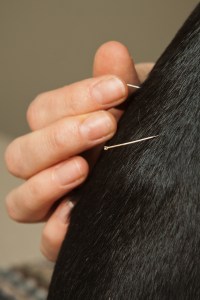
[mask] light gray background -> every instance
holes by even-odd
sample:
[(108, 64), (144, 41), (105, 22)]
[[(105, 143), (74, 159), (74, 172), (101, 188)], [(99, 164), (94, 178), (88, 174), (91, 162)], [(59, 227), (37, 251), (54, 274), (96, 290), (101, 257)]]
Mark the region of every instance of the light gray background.
[(0, 256), (0, 265), (26, 260), (35, 257), (40, 257), (39, 250), (39, 235), (42, 225), (17, 225), (6, 217), (3, 203), (6, 192), (20, 182), (7, 174), (3, 160), (3, 153), (6, 146), (11, 139), (28, 131), (25, 115), (27, 107), (37, 94), (91, 76), (93, 59), (96, 49), (103, 43), (110, 40), (117, 40), (123, 42), (129, 49), (136, 62), (147, 61), (155, 61), (165, 48), (183, 22), (198, 2), (194, 0), (156, 0), (152, 1), (142, 0), (132, 0), (116, 1), (102, 0), (98, 1), (92, 0), (7, 0), (0, 0), (0, 151), (0, 190), (1, 194), (0, 211), (0, 235), (1, 239)]

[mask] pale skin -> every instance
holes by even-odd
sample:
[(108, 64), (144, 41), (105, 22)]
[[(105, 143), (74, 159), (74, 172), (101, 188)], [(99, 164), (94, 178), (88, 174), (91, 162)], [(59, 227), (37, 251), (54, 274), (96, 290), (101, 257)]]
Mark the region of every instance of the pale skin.
[[(27, 120), (32, 131), (28, 134), (15, 139), (8, 147), (5, 154), (5, 159), (8, 169), (12, 174), (25, 180), (23, 184), (10, 192), (6, 199), (6, 205), (9, 216), (19, 222), (45, 222), (41, 240), (41, 251), (50, 261), (55, 261), (70, 222), (69, 214), (74, 204), (67, 194), (84, 182), (96, 160), (103, 144), (113, 136), (117, 129), (117, 123), (123, 112), (115, 107), (123, 102), (134, 90), (127, 87), (126, 83), (139, 84), (144, 81), (152, 67), (153, 63), (144, 63), (135, 65), (126, 47), (119, 42), (109, 42), (102, 45), (96, 53), (94, 60), (93, 77), (55, 90), (46, 92), (37, 96), (30, 105), (27, 112)], [(54, 210), (50, 209), (62, 195), (66, 195), (64, 200)]]

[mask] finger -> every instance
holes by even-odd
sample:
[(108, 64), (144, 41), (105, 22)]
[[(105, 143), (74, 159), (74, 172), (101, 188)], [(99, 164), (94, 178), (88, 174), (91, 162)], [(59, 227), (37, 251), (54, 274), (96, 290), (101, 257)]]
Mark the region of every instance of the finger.
[(60, 248), (66, 234), (69, 224), (69, 216), (73, 206), (72, 202), (64, 200), (57, 208), (48, 220), (44, 228), (41, 240), (41, 245), (40, 247), (41, 251), (46, 258), (51, 261), (56, 261)]
[(60, 88), (56, 90), (43, 93), (36, 97), (36, 98), (30, 105), (27, 112), (27, 119), (30, 126), (33, 130), (37, 130), (46, 126), (64, 117), (84, 114), (98, 110), (107, 109), (123, 102), (128, 97), (128, 87), (124, 81), (113, 75), (105, 75), (98, 78), (89, 79)]
[[(116, 41), (111, 41), (102, 45), (97, 51), (95, 55), (93, 69), (93, 76), (101, 76), (107, 74), (112, 74), (120, 77), (124, 82), (139, 85), (139, 80), (134, 64), (134, 62), (126, 46)], [(110, 112), (119, 120), (123, 113), (124, 107), (120, 107), (115, 108), (111, 108)], [(133, 88), (129, 88), (129, 94), (134, 92)]]
[(116, 130), (116, 121), (111, 113), (104, 111), (100, 111), (91, 114), (78, 116), (79, 117), (69, 117), (56, 122), (48, 127), (28, 134), (18, 138), (11, 143), (6, 150), (5, 157), (8, 169), (14, 175), (25, 179), (55, 164), (84, 151), (111, 138), (114, 134)]
[(86, 178), (88, 174), (89, 170), (87, 163), (82, 157), (78, 156), (70, 159), (60, 164), (41, 172), (38, 174), (32, 177), (22, 185), (10, 192), (6, 199), (6, 205), (8, 213), (11, 218), (19, 222), (32, 222), (41, 221), (45, 219), (48, 214), (50, 209), (56, 200), (60, 198), (82, 183)]
[(154, 63), (139, 63), (135, 65), (135, 68), (137, 72), (140, 82), (143, 83), (147, 78), (149, 74), (154, 66)]
[(97, 51), (94, 59), (93, 74), (96, 78), (96, 76), (100, 76), (108, 74), (112, 74), (120, 77), (124, 82), (129, 83), (138, 84), (139, 82), (138, 76), (136, 71), (135, 68), (133, 60), (127, 48), (127, 47), (120, 43), (115, 41), (111, 41), (102, 45)]
[[(93, 69), (93, 76), (102, 76), (108, 74), (112, 74), (120, 77), (125, 83), (139, 84), (139, 80), (134, 64), (133, 60), (128, 50), (124, 45), (120, 43), (115, 41), (111, 41), (104, 44), (98, 49), (95, 55)], [(84, 155), (87, 159), (91, 167), (93, 166), (98, 158), (103, 146), (100, 145), (84, 153)], [(123, 107), (119, 107), (108, 110), (113, 114), (118, 121), (123, 113)], [(133, 88), (129, 89), (129, 93), (135, 92)]]

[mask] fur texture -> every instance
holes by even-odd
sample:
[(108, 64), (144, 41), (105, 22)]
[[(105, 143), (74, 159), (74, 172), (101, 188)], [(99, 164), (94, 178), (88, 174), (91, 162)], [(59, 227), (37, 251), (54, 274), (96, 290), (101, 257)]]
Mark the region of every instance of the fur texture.
[(141, 89), (128, 99), (128, 107), (120, 122), (118, 132), (109, 144), (115, 144), (159, 134), (156, 139), (103, 152), (100, 159), (86, 183), (77, 191), (77, 195), (80, 199), (71, 214), (71, 223), (60, 253), (55, 269), (49, 292), (49, 300), (81, 299), (86, 300), (97, 299), (116, 300), (153, 299), (200, 299), (200, 160), (199, 156), (200, 148), (200, 109), (199, 78), (200, 56), (200, 6), (199, 4), (159, 60)]

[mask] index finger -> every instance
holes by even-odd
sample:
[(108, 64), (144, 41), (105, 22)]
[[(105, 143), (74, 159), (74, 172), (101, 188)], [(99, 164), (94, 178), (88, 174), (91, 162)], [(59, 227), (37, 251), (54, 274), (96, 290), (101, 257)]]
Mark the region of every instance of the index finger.
[(31, 129), (36, 130), (43, 128), (60, 119), (66, 117), (84, 114), (96, 111), (97, 110), (104, 110), (122, 103), (128, 97), (128, 87), (124, 81), (115, 75), (106, 75), (96, 78), (87, 79), (52, 91), (51, 91), (40, 94), (35, 99), (30, 105), (27, 112), (27, 118)]

